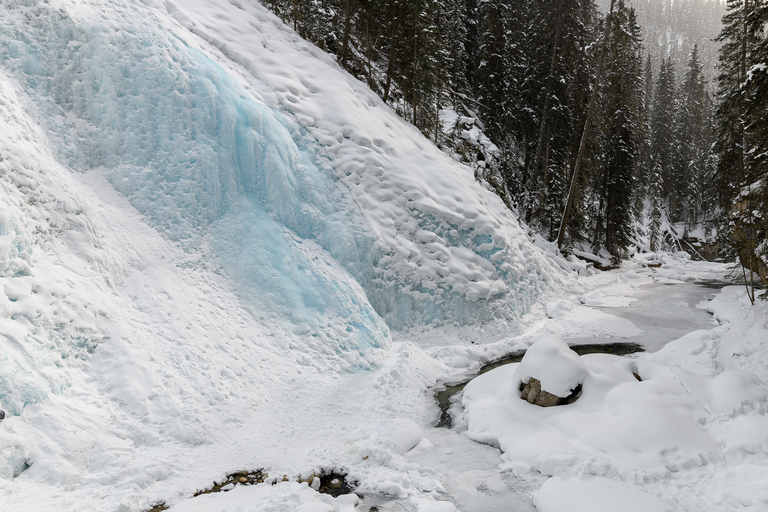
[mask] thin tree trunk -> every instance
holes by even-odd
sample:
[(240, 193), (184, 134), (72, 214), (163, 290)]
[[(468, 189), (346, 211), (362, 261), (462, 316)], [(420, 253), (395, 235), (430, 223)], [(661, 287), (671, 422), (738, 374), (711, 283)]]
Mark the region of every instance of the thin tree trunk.
[(396, 43), (396, 29), (397, 27), (396, 20), (393, 20), (391, 35), (390, 40), (390, 46), (389, 50), (387, 72), (385, 88), (383, 99), (386, 104), (389, 96), (391, 84), (391, 79), (393, 71), (394, 63), (394, 51)]
[(412, 94), (411, 96), (412, 100), (413, 116), (412, 121), (414, 126), (416, 126), (417, 118), (417, 88), (416, 84), (418, 45), (418, 28), (415, 26), (414, 31), (413, 60), (411, 68), (412, 70), (411, 84)]
[(342, 47), (341, 62), (343, 66), (346, 62), (348, 51), (349, 37), (351, 29), (352, 6), (351, 4), (352, 0), (346, 0), (345, 9), (345, 19), (343, 36)]
[(572, 178), (566, 203), (557, 239), (557, 246), (561, 250), (569, 215), (573, 204), (576, 186), (579, 176), (589, 134), (589, 130), (597, 97), (600, 80), (604, 65), (604, 58), (605, 50), (610, 34), (615, 0), (611, 0), (609, 13), (606, 19), (606, 25), (600, 50), (598, 60), (598, 67), (591, 96), (584, 128)]
[(371, 48), (369, 28), (369, 23), (366, 15), (366, 22), (365, 20), (366, 30), (366, 47), (367, 69), (367, 77), (369, 88), (373, 89), (372, 73), (371, 60)]

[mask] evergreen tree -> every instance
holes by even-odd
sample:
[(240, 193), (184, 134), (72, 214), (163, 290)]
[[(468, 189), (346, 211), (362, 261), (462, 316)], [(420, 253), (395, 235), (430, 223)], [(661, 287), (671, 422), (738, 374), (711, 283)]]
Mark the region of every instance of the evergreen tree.
[[(765, 3), (757, 0), (728, 0), (728, 12), (723, 19), (723, 28), (718, 39), (722, 43), (718, 78), (717, 141), (715, 147), (718, 157), (714, 178), (714, 201), (719, 207), (720, 237), (730, 243), (744, 268), (759, 273), (764, 282), (768, 282), (768, 244), (766, 240), (766, 219), (768, 215), (766, 153), (768, 132), (765, 121), (768, 89), (764, 72), (768, 66), (768, 54), (766, 50), (765, 31), (768, 20)], [(730, 213), (734, 206), (734, 215)]]
[(521, 6), (507, 0), (478, 0), (477, 5), (478, 42), (477, 47), (477, 67), (474, 80), (475, 88), (474, 92), (477, 98), (487, 134), (494, 140), (498, 140), (513, 129), (514, 111), (514, 101), (518, 94), (516, 83), (514, 66), (524, 57), (519, 52), (519, 47), (509, 38), (514, 34), (519, 34), (522, 30), (519, 14)]
[(643, 76), (642, 111), (641, 131), (639, 133), (639, 167), (636, 179), (636, 183), (634, 211), (636, 218), (641, 218), (644, 207), (644, 201), (647, 197), (651, 197), (649, 190), (653, 168), (653, 164), (651, 152), (651, 126), (653, 95), (653, 74), (651, 54), (647, 53)]
[(653, 108), (653, 113), (651, 121), (651, 153), (654, 164), (660, 166), (663, 183), (662, 194), (662, 199), (669, 207), (670, 217), (673, 222), (677, 221), (676, 215), (680, 201), (681, 180), (677, 168), (680, 160), (677, 139), (675, 75), (671, 59), (667, 58), (662, 61), (654, 95)]
[(643, 134), (642, 119), (643, 103), (643, 75), (639, 26), (633, 9), (627, 7), (623, 0), (619, 0), (612, 20), (613, 26), (609, 43), (603, 89), (602, 133), (604, 152), (603, 161), (595, 188), (598, 206), (594, 222), (593, 246), (597, 249), (603, 244), (610, 253), (618, 257), (623, 254), (632, 239), (633, 211), (633, 198), (636, 176), (640, 169), (640, 150)]
[(549, 232), (549, 239), (554, 239), (558, 230), (565, 203), (572, 159), (578, 149), (580, 129), (583, 125), (588, 104), (590, 84), (593, 77), (594, 55), (584, 51), (595, 40), (598, 16), (591, 1), (554, 0), (540, 3), (537, 15), (531, 17), (539, 22), (532, 23), (531, 38), (540, 42), (537, 60), (542, 60), (537, 76), (530, 72), (530, 78), (526, 82), (531, 86), (538, 84), (538, 96), (533, 95), (534, 100), (532, 112), (538, 112), (536, 130), (530, 133), (529, 138), (535, 146), (530, 150), (528, 187), (537, 193), (532, 194), (534, 208), (529, 208), (544, 233)]
[(650, 185), (649, 195), (650, 199), (649, 216), (649, 241), (651, 251), (657, 251), (661, 249), (662, 239), (662, 234), (661, 230), (663, 213), (662, 208), (662, 192), (663, 188), (662, 169), (660, 163), (655, 163), (652, 169), (651, 175), (649, 179)]
[(715, 201), (723, 213), (728, 212), (738, 190), (746, 181), (748, 163), (745, 149), (747, 133), (744, 128), (747, 122), (746, 102), (743, 88), (750, 63), (749, 49), (755, 46), (756, 41), (750, 30), (749, 18), (754, 6), (754, 0), (728, 0), (727, 5), (728, 12), (723, 18), (723, 28), (717, 39), (722, 43), (719, 60), (717, 126), (717, 144), (718, 162), (715, 178)]
[(708, 152), (706, 132), (707, 101), (704, 78), (702, 74), (702, 65), (698, 56), (698, 47), (696, 44), (691, 53), (686, 74), (681, 89), (681, 100), (679, 137), (681, 188), (680, 192), (683, 204), (683, 219), (687, 226), (693, 227), (698, 221), (702, 200), (702, 192), (701, 183), (704, 176)]

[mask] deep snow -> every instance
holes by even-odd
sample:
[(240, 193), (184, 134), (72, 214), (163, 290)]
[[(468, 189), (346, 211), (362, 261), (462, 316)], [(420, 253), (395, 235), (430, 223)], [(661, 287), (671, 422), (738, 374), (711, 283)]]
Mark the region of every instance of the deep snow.
[[(606, 500), (645, 493), (689, 511), (714, 503), (726, 510), (762, 509), (768, 457), (759, 424), (766, 411), (737, 409), (711, 433), (735, 447), (715, 462), (705, 492), (696, 471), (680, 470), (674, 477), (648, 480), (632, 469), (595, 475), (583, 460), (553, 479), (503, 463), (497, 449), (470, 440), (465, 431), (434, 429), (437, 413), (429, 388), (439, 380), (455, 379), (485, 362), (553, 333), (568, 338), (641, 336), (642, 327), (594, 306), (635, 304), (631, 296), (659, 277), (673, 283), (702, 277), (722, 279), (723, 266), (694, 263), (668, 254), (661, 270), (647, 269), (639, 258), (620, 271), (589, 276), (585, 265), (549, 254), (532, 242), (500, 200), (475, 182), (472, 171), (444, 155), (321, 52), (299, 38), (257, 2), (54, 0), (1, 0), (0, 13), (0, 405), (9, 415), (0, 424), (0, 492), (4, 508), (23, 510), (144, 510), (161, 501), (178, 510), (351, 510), (355, 498), (329, 499), (295, 480), (323, 469), (347, 471), (365, 498), (357, 509), (439, 511), (522, 510), (561, 510), (541, 493), (576, 494), (617, 485), (626, 491), (605, 491)], [(728, 288), (709, 305), (724, 325), (689, 335), (647, 358), (714, 377), (724, 369), (749, 369), (766, 381), (765, 305), (747, 309), (738, 288)], [(262, 469), (280, 483), (191, 498), (231, 471)]]

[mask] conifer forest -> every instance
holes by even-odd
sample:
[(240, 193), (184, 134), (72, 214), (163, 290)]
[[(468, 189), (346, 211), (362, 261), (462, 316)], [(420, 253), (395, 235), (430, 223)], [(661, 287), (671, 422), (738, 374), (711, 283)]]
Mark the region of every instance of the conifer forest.
[(567, 250), (583, 246), (621, 258), (634, 248), (690, 250), (702, 258), (735, 258), (765, 280), (768, 257), (768, 187), (763, 186), (768, 167), (768, 43), (765, 30), (768, 19), (768, 4), (761, 0), (689, 0), (677, 1), (573, 0), (269, 0), (265, 3), (303, 37), (336, 56), (339, 63), (449, 154), (474, 167), (477, 179), (491, 187), (530, 229)]

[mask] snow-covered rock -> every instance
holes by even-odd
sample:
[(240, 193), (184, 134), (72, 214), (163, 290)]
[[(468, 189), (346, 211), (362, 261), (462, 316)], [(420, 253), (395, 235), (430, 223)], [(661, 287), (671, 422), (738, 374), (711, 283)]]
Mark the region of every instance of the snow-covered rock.
[(538, 380), (541, 390), (561, 398), (568, 397), (576, 388), (582, 384), (588, 372), (587, 366), (581, 359), (562, 339), (559, 335), (549, 335), (539, 339), (529, 347), (517, 368), (514, 377), (516, 384), (528, 384), (531, 379)]
[(579, 400), (567, 407), (535, 408), (519, 399), (516, 375), (522, 363), (506, 365), (479, 376), (466, 385), (462, 399), (470, 438), (500, 447), (506, 460), (550, 476), (568, 477), (580, 471), (576, 461), (587, 460), (595, 474), (611, 474), (626, 478), (641, 473), (655, 479), (712, 465), (723, 466), (728, 458), (740, 458), (751, 448), (727, 443), (728, 435), (742, 420), (741, 414), (748, 414), (751, 422), (749, 432), (758, 424), (768, 430), (768, 387), (751, 372), (727, 371), (711, 378), (658, 362), (640, 359), (636, 360), (605, 354), (591, 354), (580, 357), (588, 368)]
[(399, 454), (403, 455), (418, 445), (423, 440), (423, 434), (421, 429), (414, 421), (404, 418), (391, 419), (383, 425), (383, 431), (379, 439), (381, 444)]

